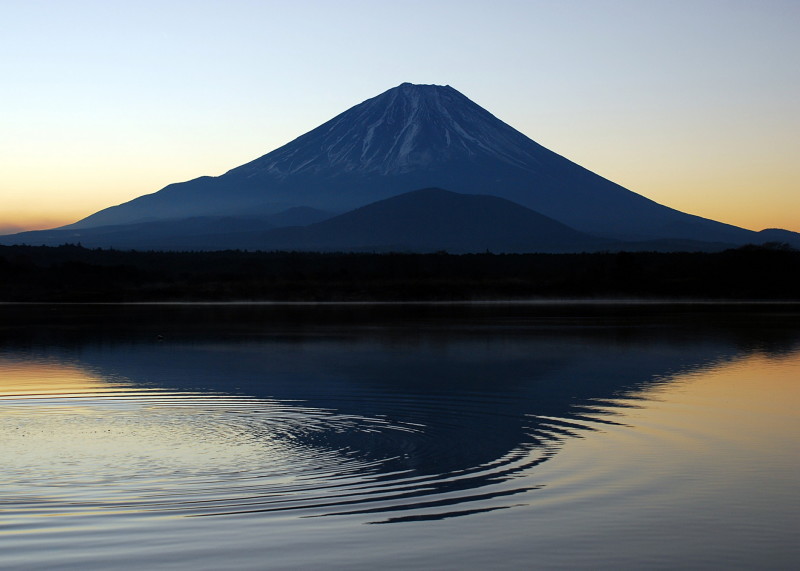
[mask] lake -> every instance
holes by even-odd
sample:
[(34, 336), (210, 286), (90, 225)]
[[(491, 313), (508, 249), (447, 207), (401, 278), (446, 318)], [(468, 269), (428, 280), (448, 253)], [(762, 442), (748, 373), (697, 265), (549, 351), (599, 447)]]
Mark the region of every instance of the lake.
[(796, 569), (800, 564), (800, 414), (800, 305), (748, 304), (562, 303), (412, 304), (0, 305), (0, 569), (407, 569), (619, 569)]

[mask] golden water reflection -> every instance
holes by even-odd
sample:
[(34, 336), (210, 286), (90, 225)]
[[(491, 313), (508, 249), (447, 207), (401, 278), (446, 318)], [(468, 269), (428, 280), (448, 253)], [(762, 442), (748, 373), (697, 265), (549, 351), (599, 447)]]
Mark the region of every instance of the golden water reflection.
[[(192, 505), (220, 502), (227, 508), (230, 489), (240, 486), (250, 495), (255, 481), (260, 494), (299, 494), (301, 482), (312, 482), (316, 490), (349, 473), (356, 481), (364, 474), (365, 464), (352, 455), (355, 450), (328, 450), (308, 445), (305, 437), (314, 432), (375, 433), (375, 438), (391, 440), (401, 434), (384, 419), (363, 417), (263, 398), (140, 387), (121, 378), (109, 380), (75, 363), (49, 360), (2, 358), (0, 362), (0, 448), (5, 452), (0, 484), (12, 493), (23, 517), (73, 515), (80, 505), (81, 515), (94, 515), (98, 507), (114, 505), (116, 510), (170, 510), (177, 497)], [(595, 411), (570, 422), (578, 438), (564, 437), (553, 457), (520, 478), (536, 492), (531, 505), (560, 507), (615, 497), (609, 509), (647, 514), (642, 505), (652, 505), (653, 510), (695, 501), (699, 497), (711, 504), (719, 496), (719, 510), (734, 510), (725, 517), (735, 522), (738, 513), (766, 513), (775, 507), (766, 500), (760, 512), (749, 491), (771, 485), (786, 487), (796, 468), (800, 427), (800, 352), (779, 356), (750, 354), (664, 378), (654, 378), (617, 397), (596, 398)], [(738, 508), (730, 498), (744, 498)], [(481, 443), (453, 442), (456, 447)], [(482, 420), (491, 423), (491, 412)], [(408, 443), (418, 442), (411, 433)]]
[(104, 503), (117, 496), (131, 498), (131, 490), (124, 485), (135, 479), (140, 487), (148, 478), (171, 478), (202, 474), (213, 476), (261, 467), (266, 457), (282, 456), (281, 448), (264, 429), (257, 434), (244, 423), (223, 422), (224, 417), (252, 404), (246, 399), (224, 398), (216, 395), (142, 388), (121, 380), (108, 381), (75, 364), (2, 358), (0, 362), (0, 443), (4, 456), (3, 468), (0, 472), (0, 483), (15, 486), (18, 494), (32, 493), (39, 497), (60, 497), (67, 489), (74, 501), (102, 496)]
[[(749, 530), (753, 526), (775, 518), (785, 501), (797, 501), (777, 491), (793, 489), (800, 455), (800, 414), (800, 351), (780, 356), (753, 354), (676, 375), (622, 398), (598, 401), (598, 408), (609, 410), (617, 424), (601, 426), (587, 438), (570, 440), (538, 473), (549, 485), (541, 495), (543, 504), (577, 502), (592, 494), (592, 485), (604, 490), (610, 506), (597, 518), (628, 517), (634, 513), (643, 518), (649, 508), (661, 523), (648, 523), (669, 533), (669, 526), (691, 525), (689, 521), (672, 521), (662, 513), (671, 512), (724, 522), (724, 526)], [(707, 506), (701, 514), (696, 505)]]
[(119, 381), (111, 381), (92, 374), (80, 365), (44, 359), (20, 359), (0, 356), (0, 399), (24, 397), (29, 398), (58, 396), (62, 397), (102, 393), (123, 392), (130, 387), (130, 383)]

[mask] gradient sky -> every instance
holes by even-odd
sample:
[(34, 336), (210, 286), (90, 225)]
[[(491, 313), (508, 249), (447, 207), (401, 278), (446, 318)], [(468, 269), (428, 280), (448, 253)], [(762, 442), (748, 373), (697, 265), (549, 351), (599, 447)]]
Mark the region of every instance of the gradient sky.
[(393, 2), (350, 0), (137, 0), (0, 0), (0, 230), (5, 232), (67, 224), (104, 208), (200, 175), (217, 175), (277, 148), (350, 107), (403, 82), (449, 84), (537, 142), (591, 170), (653, 200), (684, 211), (752, 229), (781, 227), (800, 232), (800, 3), (796, 0), (409, 0)]

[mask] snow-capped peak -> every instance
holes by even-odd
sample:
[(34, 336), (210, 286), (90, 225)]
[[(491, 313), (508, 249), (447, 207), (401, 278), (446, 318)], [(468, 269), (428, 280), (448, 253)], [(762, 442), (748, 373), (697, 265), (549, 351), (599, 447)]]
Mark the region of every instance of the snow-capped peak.
[(321, 173), (327, 171), (384, 174), (398, 174), (436, 164), (488, 157), (528, 170), (537, 162), (536, 155), (539, 145), (501, 121), (451, 87), (404, 83), (344, 112), (326, 123), (282, 147), (236, 170), (249, 177), (267, 174), (281, 178), (298, 173)]

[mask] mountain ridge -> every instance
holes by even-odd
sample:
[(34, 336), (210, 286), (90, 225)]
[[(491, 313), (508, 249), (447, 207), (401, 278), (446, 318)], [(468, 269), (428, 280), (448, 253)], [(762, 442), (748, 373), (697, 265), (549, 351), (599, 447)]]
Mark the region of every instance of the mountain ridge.
[[(496, 117), (484, 109), (475, 105), (451, 86), (418, 85), (404, 83), (399, 86), (361, 103), (278, 149), (226, 173), (246, 173), (250, 175), (266, 172), (281, 177), (324, 168), (341, 172), (378, 172), (383, 175), (404, 173), (414, 167), (424, 167), (434, 161), (447, 160), (455, 154), (447, 151), (456, 148), (472, 157), (483, 154), (526, 169), (530, 160), (537, 160), (531, 155), (520, 151), (525, 136), (504, 123), (502, 131), (506, 144), (499, 144), (496, 135), (493, 146), (486, 145), (474, 134), (476, 125), (485, 125), (487, 121), (500, 122)], [(398, 131), (399, 136), (381, 136), (381, 130)], [(438, 151), (439, 156), (433, 156), (431, 149)]]
[[(618, 251), (719, 251), (737, 246), (728, 242), (702, 242), (684, 239), (632, 241), (622, 241), (600, 238), (579, 232), (527, 208), (501, 198), (487, 195), (467, 195), (436, 188), (418, 190), (375, 202), (339, 215), (310, 210), (294, 209), (266, 218), (198, 217), (177, 221), (151, 221), (134, 224), (20, 233), (0, 240), (2, 244), (39, 244), (46, 245), (79, 244), (85, 247), (140, 250), (195, 251), (242, 250), (257, 251), (437, 252), (462, 253), (585, 252)], [(782, 230), (780, 235), (767, 234), (762, 242), (774, 241), (777, 236), (784, 242), (800, 248), (800, 234), (791, 239), (791, 233)]]
[[(760, 240), (756, 232), (678, 211), (630, 191), (549, 150), (502, 121), (450, 86), (402, 84), (356, 105), (283, 146), (214, 178), (206, 176), (170, 185), (157, 192), (100, 211), (59, 230), (85, 230), (95, 227), (205, 217), (266, 218), (294, 208), (341, 214), (381, 200), (420, 189), (436, 187), (467, 195), (487, 195), (505, 199), (584, 233), (619, 241), (676, 241), (737, 245)], [(530, 243), (531, 252), (539, 246)]]
[(264, 234), (261, 249), (293, 249), (320, 251), (387, 251), (471, 253), (484, 251), (505, 252), (525, 252), (535, 243), (539, 251), (554, 252), (599, 248), (605, 241), (576, 231), (554, 220), (502, 198), (485, 195), (465, 195), (437, 188), (430, 188), (413, 191), (372, 203), (332, 218), (301, 228), (276, 229)]

